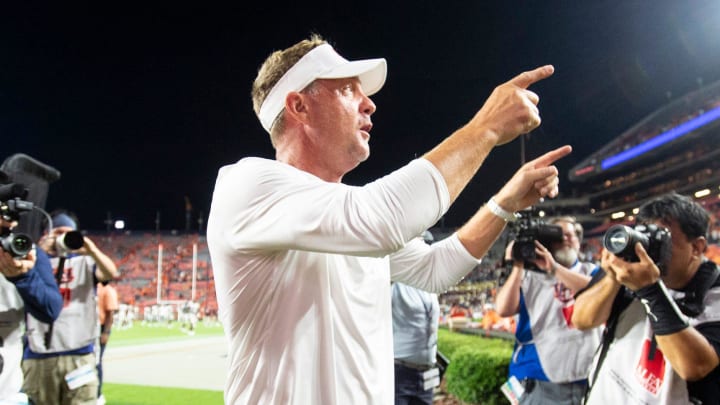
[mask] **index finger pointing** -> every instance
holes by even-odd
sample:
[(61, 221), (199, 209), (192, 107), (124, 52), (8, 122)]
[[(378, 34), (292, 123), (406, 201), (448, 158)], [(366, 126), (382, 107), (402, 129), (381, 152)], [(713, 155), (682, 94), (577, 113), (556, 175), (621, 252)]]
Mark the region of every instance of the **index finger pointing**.
[(532, 168), (545, 167), (566, 156), (572, 151), (572, 146), (568, 145), (563, 146), (548, 152), (530, 162)]
[(518, 75), (508, 82), (523, 88), (527, 88), (531, 85), (550, 76), (554, 73), (554, 67), (551, 65), (546, 65), (530, 71), (526, 71)]

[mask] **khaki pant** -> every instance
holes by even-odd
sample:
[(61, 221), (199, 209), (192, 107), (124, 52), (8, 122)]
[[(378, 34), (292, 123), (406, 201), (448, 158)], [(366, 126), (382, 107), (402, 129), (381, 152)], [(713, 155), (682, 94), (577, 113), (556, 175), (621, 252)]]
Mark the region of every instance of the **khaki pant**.
[(65, 378), (67, 374), (80, 367), (90, 363), (95, 370), (95, 356), (93, 352), (85, 355), (64, 355), (43, 359), (25, 359), (22, 364), (24, 379), (23, 388), (34, 405), (95, 405), (97, 400), (98, 383), (96, 374), (94, 381), (72, 390), (68, 388)]

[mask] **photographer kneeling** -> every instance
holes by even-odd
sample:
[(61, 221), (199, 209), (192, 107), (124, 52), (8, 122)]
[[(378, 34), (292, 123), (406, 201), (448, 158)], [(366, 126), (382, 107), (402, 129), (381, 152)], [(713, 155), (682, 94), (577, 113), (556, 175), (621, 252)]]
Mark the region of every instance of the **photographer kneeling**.
[[(572, 217), (558, 217), (549, 222), (562, 228), (562, 239), (548, 244), (550, 251), (541, 243), (534, 241), (534, 252), (526, 246), (514, 246), (513, 241), (507, 246), (505, 258), (513, 263), (512, 272), (497, 294), (496, 301), (497, 312), (504, 317), (520, 314), (515, 334), (516, 342), (509, 369), (510, 380), (517, 379), (525, 391), (518, 393), (521, 404), (580, 404), (585, 391), (587, 374), (593, 353), (599, 342), (599, 330), (581, 331), (574, 329), (570, 322), (574, 305), (573, 294), (587, 285), (595, 265), (579, 261), (580, 241), (582, 237), (582, 228)], [(524, 243), (519, 237), (514, 243)]]
[[(718, 368), (720, 348), (720, 271), (716, 264), (706, 259), (704, 255), (707, 245), (706, 237), (709, 225), (709, 215), (701, 206), (688, 197), (673, 193), (652, 200), (641, 207), (637, 216), (637, 223), (649, 225), (627, 233), (628, 237), (607, 232), (600, 270), (593, 278), (590, 287), (578, 294), (573, 321), (578, 328), (590, 328), (606, 323), (602, 347), (594, 361), (587, 404), (628, 403), (628, 398), (633, 398), (633, 402), (652, 404), (716, 404), (720, 395), (720, 372)], [(652, 230), (651, 224), (666, 230), (661, 232), (648, 233), (641, 243), (635, 242), (638, 231)], [(626, 241), (629, 249), (620, 252), (617, 245)]]

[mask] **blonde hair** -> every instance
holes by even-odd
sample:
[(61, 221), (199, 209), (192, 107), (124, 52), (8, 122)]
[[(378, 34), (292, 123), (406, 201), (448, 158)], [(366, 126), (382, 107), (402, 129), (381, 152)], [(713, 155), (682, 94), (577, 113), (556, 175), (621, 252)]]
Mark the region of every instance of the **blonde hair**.
[(584, 235), (584, 230), (582, 225), (577, 221), (575, 217), (571, 216), (561, 216), (553, 218), (549, 221), (552, 224), (556, 224), (559, 222), (566, 222), (572, 224), (574, 228), (576, 236), (581, 243)]
[[(328, 42), (317, 34), (312, 34), (309, 39), (305, 39), (283, 50), (275, 51), (269, 55), (260, 67), (252, 86), (251, 94), (255, 113), (259, 117), (260, 109), (267, 96), (283, 75), (305, 55), (315, 48)], [(276, 118), (272, 126), (270, 135), (273, 146), (275, 146), (278, 136), (283, 132), (284, 125), (282, 111)]]

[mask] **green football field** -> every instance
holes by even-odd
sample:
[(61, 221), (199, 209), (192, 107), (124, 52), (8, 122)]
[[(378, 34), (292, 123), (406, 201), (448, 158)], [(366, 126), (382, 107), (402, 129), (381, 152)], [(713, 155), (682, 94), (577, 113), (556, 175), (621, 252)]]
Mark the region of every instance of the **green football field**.
[[(103, 383), (103, 392), (107, 405), (157, 405), (161, 404), (176, 405), (223, 405), (223, 391), (216, 391), (132, 385), (123, 384)], [(194, 338), (184, 334), (176, 324), (173, 328), (161, 327), (144, 327), (138, 322), (135, 327), (123, 330), (114, 329), (108, 345), (121, 346), (140, 345), (150, 343), (188, 339)], [(199, 322), (195, 336), (215, 336), (224, 334), (220, 325), (204, 325)]]
[(106, 404), (111, 405), (192, 405), (223, 405), (223, 391), (196, 390), (177, 388), (153, 387), (119, 384), (107, 383), (103, 385), (103, 392), (106, 399)]

